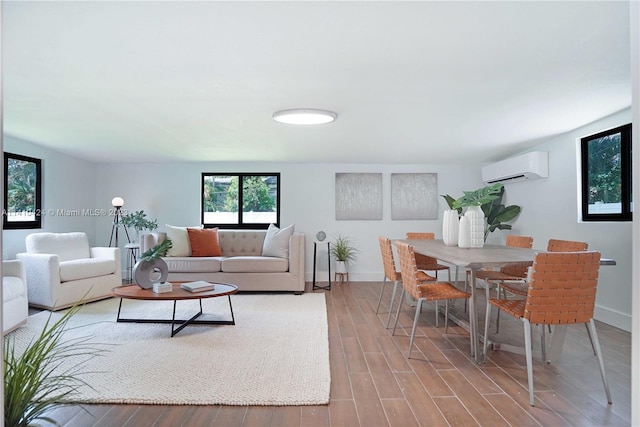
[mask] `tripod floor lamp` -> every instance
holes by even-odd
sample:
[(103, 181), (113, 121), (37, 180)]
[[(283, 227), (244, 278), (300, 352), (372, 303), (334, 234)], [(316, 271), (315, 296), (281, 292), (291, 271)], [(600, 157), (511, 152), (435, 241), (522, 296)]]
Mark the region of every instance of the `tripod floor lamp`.
[[(122, 224), (122, 213), (121, 209), (124, 204), (124, 200), (120, 197), (114, 197), (112, 200), (112, 204), (115, 209), (114, 219), (113, 220), (110, 240), (109, 247), (113, 246), (118, 247), (118, 235), (119, 229)], [(127, 239), (127, 243), (131, 243), (127, 228), (126, 226), (123, 226)]]

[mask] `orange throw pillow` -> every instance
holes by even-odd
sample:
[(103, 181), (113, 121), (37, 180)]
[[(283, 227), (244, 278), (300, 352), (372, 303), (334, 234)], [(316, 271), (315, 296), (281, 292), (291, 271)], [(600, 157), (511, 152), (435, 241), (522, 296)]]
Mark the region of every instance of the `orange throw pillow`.
[(187, 228), (188, 235), (191, 248), (191, 256), (195, 257), (218, 256), (222, 256), (222, 252), (219, 243), (218, 232), (218, 228), (207, 229)]

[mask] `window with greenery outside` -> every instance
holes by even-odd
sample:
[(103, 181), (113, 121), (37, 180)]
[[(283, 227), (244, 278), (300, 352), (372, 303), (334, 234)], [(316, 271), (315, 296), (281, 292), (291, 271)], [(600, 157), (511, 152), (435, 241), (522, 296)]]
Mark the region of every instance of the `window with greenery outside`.
[(622, 126), (585, 137), (581, 139), (582, 211), (582, 220), (587, 221), (632, 221), (632, 200), (631, 181), (632, 177), (631, 156), (632, 151), (631, 136), (631, 124)]
[(202, 173), (202, 223), (207, 227), (234, 228), (247, 228), (266, 229), (272, 223), (279, 226), (280, 175), (276, 173), (262, 174), (251, 173), (247, 174), (226, 174)]
[(42, 224), (41, 193), (41, 159), (9, 153), (4, 153), (4, 183), (5, 187), (4, 200), (3, 229), (28, 229), (41, 228)]

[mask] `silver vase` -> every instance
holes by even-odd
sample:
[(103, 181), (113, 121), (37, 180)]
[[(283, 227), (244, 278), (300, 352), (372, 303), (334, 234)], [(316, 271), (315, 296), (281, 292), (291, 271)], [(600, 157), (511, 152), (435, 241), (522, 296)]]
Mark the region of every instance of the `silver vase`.
[(164, 260), (160, 258), (157, 258), (149, 261), (142, 259), (136, 263), (133, 269), (133, 279), (142, 289), (150, 289), (153, 287), (153, 283), (158, 282), (165, 282), (168, 276), (168, 266)]

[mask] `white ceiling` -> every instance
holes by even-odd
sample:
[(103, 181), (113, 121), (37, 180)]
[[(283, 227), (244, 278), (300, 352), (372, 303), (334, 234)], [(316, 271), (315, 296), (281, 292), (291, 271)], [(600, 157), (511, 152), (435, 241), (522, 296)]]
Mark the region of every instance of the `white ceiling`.
[[(181, 161), (246, 161), (461, 164), (496, 160), (523, 150), (546, 137), (568, 131), (631, 106), (628, 2), (306, 2), (170, 2), (56, 2), (8, 2), (3, 2), (2, 33), (3, 112), (5, 133), (96, 162)], [(292, 108), (318, 108), (336, 111), (339, 118), (332, 124), (307, 127), (281, 125), (270, 118), (274, 111)]]

